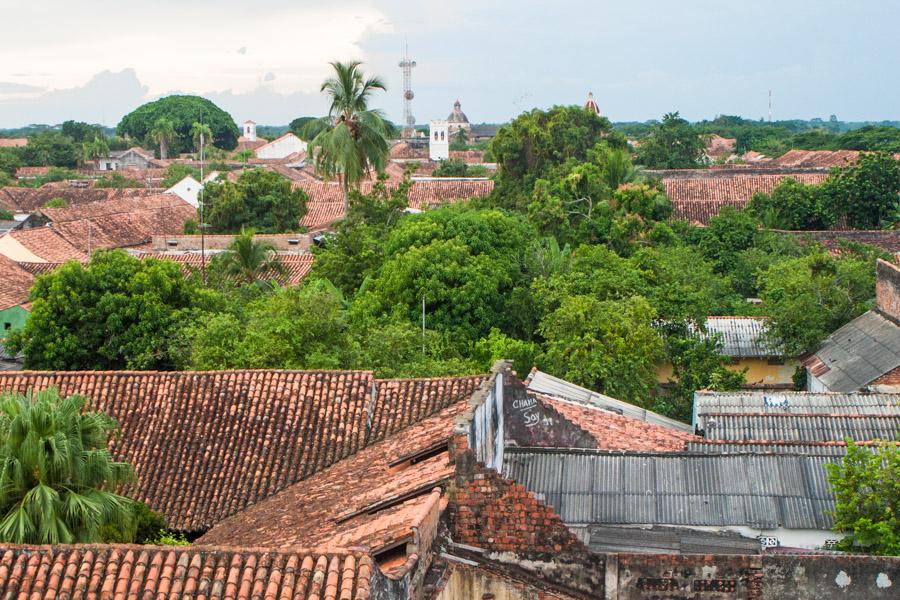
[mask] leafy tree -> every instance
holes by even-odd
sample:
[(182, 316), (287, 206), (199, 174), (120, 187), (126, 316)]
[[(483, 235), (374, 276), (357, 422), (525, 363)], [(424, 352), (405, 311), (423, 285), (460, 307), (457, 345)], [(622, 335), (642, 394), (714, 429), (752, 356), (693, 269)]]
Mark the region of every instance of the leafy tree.
[(614, 147), (625, 148), (624, 138), (619, 135), (611, 135), (611, 126), (608, 120), (580, 107), (554, 107), (547, 111), (536, 109), (528, 113), (524, 113), (499, 130), (489, 145), (490, 153), (498, 164), (494, 196), (501, 206), (523, 208), (521, 204), (524, 198), (530, 197), (537, 180), (548, 178), (551, 170), (570, 161), (577, 163), (588, 160), (588, 154), (598, 143), (609, 144)]
[(116, 493), (119, 486), (133, 478), (133, 468), (126, 463), (114, 461), (107, 448), (109, 438), (118, 425), (104, 413), (82, 412), (88, 401), (83, 395), (61, 398), (57, 389), (52, 388), (27, 394), (5, 394), (0, 397), (0, 457), (0, 539), (5, 542), (28, 544), (89, 543), (100, 541), (101, 528), (108, 525), (129, 526), (133, 520), (132, 501)]
[(150, 146), (155, 144), (149, 135), (160, 118), (170, 121), (176, 134), (167, 149), (173, 154), (188, 152), (193, 146), (192, 125), (201, 120), (211, 128), (210, 142), (218, 147), (230, 150), (236, 148), (239, 131), (231, 116), (208, 100), (197, 96), (181, 95), (172, 95), (142, 105), (124, 117), (117, 126), (117, 135), (126, 136)]
[[(164, 160), (168, 158), (168, 147), (175, 141), (176, 135), (175, 127), (172, 121), (164, 117), (160, 117), (154, 123), (148, 134), (149, 138), (158, 145), (160, 158)], [(211, 130), (208, 130), (208, 135), (212, 138)]]
[(459, 129), (452, 137), (449, 147), (450, 151), (466, 151), (468, 148), (468, 139), (466, 131), (463, 129)]
[(466, 163), (461, 159), (455, 158), (451, 158), (446, 160), (442, 160), (437, 168), (433, 171), (433, 176), (438, 177), (466, 177), (468, 169)]
[(61, 130), (62, 134), (71, 138), (75, 144), (79, 144), (92, 141), (98, 138), (104, 139), (105, 135), (102, 127), (98, 125), (93, 125), (83, 122), (78, 122), (69, 120), (62, 123)]
[(235, 159), (243, 163), (248, 163), (250, 159), (254, 157), (254, 152), (248, 148), (246, 148), (236, 152), (234, 156)]
[(118, 172), (114, 172), (107, 177), (104, 177), (96, 181), (94, 185), (95, 188), (112, 188), (116, 189), (133, 188), (142, 188), (146, 187), (144, 182), (140, 180), (132, 178), (128, 178)]
[(786, 355), (798, 355), (815, 350), (823, 339), (846, 323), (868, 310), (870, 301), (874, 294), (874, 266), (871, 262), (852, 258), (835, 258), (823, 252), (817, 252), (801, 257), (777, 262), (759, 275), (763, 305), (771, 317), (767, 324), (767, 334), (773, 342), (782, 342)]
[(287, 270), (278, 257), (276, 250), (270, 243), (254, 239), (254, 230), (248, 228), (236, 236), (226, 252), (217, 255), (212, 259), (211, 269), (227, 280), (233, 280), (245, 285), (275, 280), (286, 276)]
[(168, 189), (188, 176), (192, 177), (196, 180), (200, 181), (200, 173), (199, 169), (195, 168), (190, 165), (182, 163), (173, 163), (167, 168), (165, 178), (162, 183), (161, 187)]
[(6, 174), (11, 177), (15, 175), (17, 170), (21, 165), (21, 161), (16, 151), (10, 148), (0, 148), (0, 175)]
[(714, 263), (717, 271), (721, 273), (728, 273), (733, 271), (737, 262), (737, 254), (753, 246), (758, 234), (758, 224), (749, 213), (725, 206), (717, 216), (712, 218), (706, 228), (699, 233), (699, 246), (704, 255)]
[(0, 221), (9, 221), (14, 219), (14, 215), (13, 211), (5, 209), (0, 209)]
[(54, 197), (47, 201), (44, 206), (47, 208), (66, 208), (70, 205), (66, 199), (59, 197)]
[(238, 233), (245, 228), (252, 228), (261, 233), (280, 233), (298, 230), (300, 220), (306, 212), (307, 195), (300, 189), (293, 189), (290, 182), (276, 173), (258, 169), (250, 169), (242, 173), (235, 183), (227, 181), (208, 182), (204, 187), (205, 219), (212, 233)]
[(755, 194), (748, 206), (748, 212), (753, 215), (764, 225), (770, 228), (792, 230), (824, 230), (833, 228), (837, 220), (832, 204), (821, 186), (802, 184), (792, 178), (786, 178), (777, 185), (770, 194), (762, 193)]
[(215, 295), (202, 289), (194, 279), (185, 278), (178, 263), (153, 259), (139, 260), (120, 250), (96, 252), (86, 267), (73, 261), (38, 279), (33, 286), (29, 297), (33, 304), (31, 315), (23, 328), (8, 337), (7, 347), (24, 353), (26, 366), (31, 369), (66, 370), (166, 369), (177, 366), (168, 349), (169, 339), (180, 326), (201, 312), (215, 308), (219, 303)]
[(545, 316), (540, 322), (540, 332), (546, 341), (544, 351), (537, 361), (541, 368), (575, 383), (641, 406), (651, 406), (654, 394), (656, 365), (663, 356), (662, 341), (652, 325), (655, 313), (649, 303), (641, 297), (634, 297), (619, 301), (601, 300), (585, 294), (565, 298), (557, 309)]
[(861, 154), (856, 164), (834, 170), (823, 186), (838, 211), (846, 215), (847, 222), (852, 227), (860, 229), (873, 229), (897, 220), (900, 207), (898, 196), (900, 192), (900, 163), (891, 155), (885, 153)]
[(846, 551), (863, 552), (870, 554), (895, 556), (900, 555), (900, 466), (900, 450), (895, 442), (885, 442), (876, 451), (866, 446), (861, 446), (847, 439), (847, 452), (841, 463), (825, 465), (836, 502), (834, 530), (848, 535), (839, 542), (839, 548)]
[(288, 127), (289, 131), (295, 134), (297, 137), (306, 141), (310, 141), (310, 138), (306, 134), (306, 129), (308, 124), (317, 120), (315, 117), (298, 117), (291, 121)]
[(642, 140), (637, 152), (637, 162), (647, 168), (656, 169), (687, 169), (696, 168), (700, 165), (705, 148), (705, 144), (700, 136), (685, 119), (681, 118), (678, 112), (665, 114), (662, 122), (654, 127), (649, 136)]
[(27, 145), (19, 150), (20, 159), (24, 165), (33, 166), (52, 166), (73, 168), (77, 166), (80, 153), (71, 137), (55, 131), (48, 131), (30, 137)]
[(105, 543), (151, 543), (159, 534), (160, 530), (165, 530), (166, 526), (165, 518), (152, 510), (143, 502), (136, 501), (132, 503), (132, 519), (127, 522), (108, 523), (102, 526), (99, 531), (101, 540)]
[(865, 151), (876, 151), (892, 153), (900, 153), (900, 128), (893, 126), (868, 126), (845, 132), (838, 137), (837, 144), (841, 149), (847, 149)]
[(370, 97), (376, 90), (386, 90), (385, 83), (378, 77), (366, 78), (360, 69), (361, 62), (340, 63), (333, 62), (334, 76), (324, 82), (320, 89), (331, 98), (328, 116), (308, 124), (308, 132), (317, 131), (309, 145), (308, 153), (314, 159), (316, 171), (329, 178), (338, 178), (343, 190), (345, 210), (348, 204), (350, 187), (355, 187), (373, 170), (381, 173), (386, 166), (389, 150), (387, 142), (389, 131), (381, 111), (367, 108)]
[(744, 372), (729, 370), (726, 366), (728, 359), (721, 355), (722, 341), (718, 337), (700, 336), (688, 326), (688, 321), (669, 321), (659, 326), (665, 336), (665, 352), (668, 362), (673, 366), (673, 373), (668, 383), (667, 393), (657, 398), (653, 409), (670, 417), (690, 423), (692, 415), (693, 396), (696, 391), (702, 389), (721, 391), (739, 390), (746, 382)]

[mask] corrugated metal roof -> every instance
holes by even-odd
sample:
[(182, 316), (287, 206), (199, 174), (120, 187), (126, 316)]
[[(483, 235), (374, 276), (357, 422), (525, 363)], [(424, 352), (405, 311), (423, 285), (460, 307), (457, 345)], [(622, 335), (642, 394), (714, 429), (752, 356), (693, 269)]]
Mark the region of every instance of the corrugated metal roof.
[(827, 393), (752, 391), (718, 392), (699, 391), (694, 394), (694, 405), (695, 423), (702, 426), (702, 415), (709, 413), (730, 413), (739, 414), (754, 413), (777, 414), (818, 414), (900, 415), (900, 394), (848, 393)]
[[(688, 442), (685, 448), (686, 452), (693, 452), (705, 454), (745, 454), (749, 453), (770, 454), (793, 454), (838, 457), (843, 457), (846, 453), (846, 446), (841, 443), (808, 443), (798, 442), (794, 443), (742, 442), (729, 442), (700, 441), (696, 442)], [(871, 448), (878, 448), (876, 444)]]
[(706, 456), (694, 454), (613, 454), (571, 449), (525, 449), (511, 448), (506, 451), (504, 474), (520, 483), (552, 506), (567, 524), (714, 526), (730, 525), (769, 529), (781, 526), (794, 529), (829, 529), (832, 523), (829, 511), (834, 510), (834, 501), (828, 487), (824, 465), (837, 459), (824, 456), (737, 454)]
[(621, 415), (651, 423), (687, 432), (693, 432), (692, 426), (631, 404), (587, 389), (540, 371), (534, 370), (531, 375), (527, 388), (531, 391), (557, 397), (572, 402), (606, 410)]
[(749, 317), (725, 317), (718, 316), (706, 318), (706, 336), (716, 335), (721, 339), (722, 347), (720, 354), (726, 356), (742, 358), (780, 356), (783, 351), (779, 348), (773, 347), (765, 341), (764, 336), (766, 319)]
[(848, 392), (858, 390), (884, 374), (900, 366), (900, 326), (880, 314), (873, 310), (860, 316), (831, 334), (814, 356), (827, 370), (816, 373), (817, 379), (831, 391), (838, 392)]
[(703, 416), (702, 429), (707, 439), (727, 441), (747, 441), (752, 440), (771, 441), (824, 442), (837, 442), (849, 437), (855, 441), (892, 440), (896, 439), (900, 430), (900, 416), (870, 415), (830, 415), (740, 414), (720, 414), (710, 413)]

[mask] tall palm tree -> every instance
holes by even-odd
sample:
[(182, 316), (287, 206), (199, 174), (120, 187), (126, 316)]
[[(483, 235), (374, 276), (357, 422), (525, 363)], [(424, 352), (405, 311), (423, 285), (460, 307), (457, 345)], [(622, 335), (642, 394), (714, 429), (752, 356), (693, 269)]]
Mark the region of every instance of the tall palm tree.
[(367, 108), (370, 97), (376, 90), (387, 90), (385, 85), (379, 77), (366, 77), (360, 69), (361, 62), (337, 63), (331, 63), (335, 74), (321, 85), (321, 91), (330, 96), (331, 103), (328, 116), (309, 123), (306, 128), (307, 136), (312, 138), (308, 152), (314, 158), (316, 171), (324, 176), (338, 179), (342, 187), (345, 213), (347, 208), (350, 187), (356, 187), (373, 169), (377, 172), (384, 171), (389, 151), (387, 139), (389, 130), (381, 111)]
[(267, 242), (254, 240), (254, 229), (242, 229), (241, 233), (234, 238), (227, 251), (218, 257), (219, 265), (222, 274), (227, 278), (236, 280), (244, 284), (252, 284), (256, 282), (278, 278), (283, 278), (287, 276), (287, 270), (284, 265), (279, 259), (273, 246)]
[(208, 143), (213, 139), (213, 135), (210, 126), (205, 123), (193, 122), (191, 129), (191, 134), (194, 146), (199, 152), (200, 147), (201, 137), (204, 141), (204, 143)]
[(82, 162), (86, 164), (98, 158), (110, 155), (109, 154), (109, 148), (105, 138), (96, 135), (92, 141), (86, 141), (82, 143)]
[(109, 436), (116, 428), (115, 420), (102, 413), (82, 412), (87, 401), (83, 395), (61, 398), (57, 389), (51, 388), (27, 394), (5, 394), (0, 397), (0, 540), (13, 543), (50, 544), (100, 541), (100, 527), (111, 525), (126, 529), (133, 527), (134, 502), (115, 493), (119, 485), (134, 477), (130, 464), (113, 461), (107, 447)]
[(161, 116), (154, 124), (149, 133), (150, 138), (159, 145), (160, 159), (168, 159), (168, 148), (176, 136), (174, 125), (171, 121)]

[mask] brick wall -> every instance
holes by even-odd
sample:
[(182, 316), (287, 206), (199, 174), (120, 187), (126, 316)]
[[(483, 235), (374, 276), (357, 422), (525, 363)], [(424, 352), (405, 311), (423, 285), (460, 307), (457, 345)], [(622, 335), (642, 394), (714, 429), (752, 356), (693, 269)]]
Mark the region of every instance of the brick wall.
[(869, 387), (874, 386), (900, 386), (900, 366), (886, 373), (869, 384)]
[(900, 267), (879, 259), (876, 266), (876, 309), (884, 315), (897, 321), (900, 321)]

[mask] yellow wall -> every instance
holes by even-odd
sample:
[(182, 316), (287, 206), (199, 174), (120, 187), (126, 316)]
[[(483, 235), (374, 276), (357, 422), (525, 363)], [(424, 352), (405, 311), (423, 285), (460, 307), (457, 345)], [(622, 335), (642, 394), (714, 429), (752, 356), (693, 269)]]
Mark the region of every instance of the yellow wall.
[[(746, 381), (748, 386), (758, 386), (793, 385), (793, 373), (799, 365), (799, 361), (795, 359), (785, 359), (783, 364), (769, 364), (769, 360), (765, 358), (745, 358), (736, 360), (733, 364), (727, 366), (730, 370), (740, 371), (746, 368)], [(656, 379), (659, 384), (667, 383), (672, 376), (673, 369), (671, 363), (663, 363), (657, 366)]]

